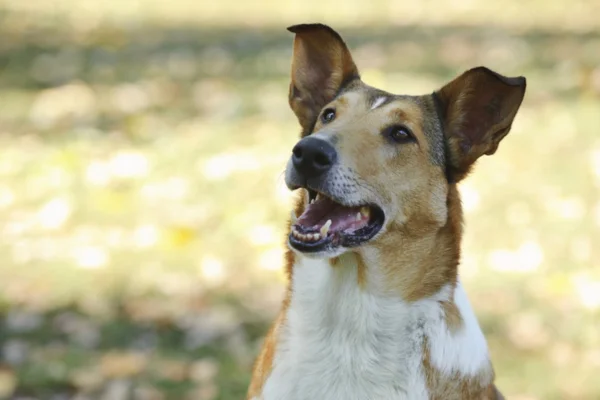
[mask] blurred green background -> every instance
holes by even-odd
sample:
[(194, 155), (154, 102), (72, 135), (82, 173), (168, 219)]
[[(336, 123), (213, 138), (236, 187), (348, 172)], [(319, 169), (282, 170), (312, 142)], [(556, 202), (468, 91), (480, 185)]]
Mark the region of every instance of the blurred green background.
[(600, 0), (411, 1), (392, 0), (328, 2), (313, 0), (247, 2), (174, 0), (170, 1), (0, 0), (0, 399), (85, 400), (242, 399), (253, 359), (282, 298), (284, 281), (281, 269), (285, 219), (289, 215), (290, 197), (281, 175), (299, 129), (286, 101), (292, 37), (285, 29), (290, 24), (323, 21), (343, 34), (367, 83), (398, 93), (426, 94), (469, 67), (484, 65), (506, 75), (526, 75), (529, 89), (513, 129), (496, 155), (481, 160), (475, 173), (461, 186), (467, 219), (461, 275), (490, 344), (500, 387), (509, 399), (600, 399), (600, 53)]

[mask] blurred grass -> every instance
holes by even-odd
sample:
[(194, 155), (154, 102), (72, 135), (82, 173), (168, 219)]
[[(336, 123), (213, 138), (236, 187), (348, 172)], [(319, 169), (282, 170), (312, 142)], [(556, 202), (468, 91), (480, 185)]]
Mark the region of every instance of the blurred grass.
[(246, 7), (230, 0), (213, 3), (136, 1), (120, 2), (0, 0), (0, 379), (0, 398), (72, 399), (240, 399), (245, 392), (254, 355), (281, 299), (283, 222), (289, 212), (290, 197), (280, 175), (299, 131), (286, 99), (292, 37), (283, 29), (289, 24), (320, 19), (341, 29), (367, 82), (399, 93), (427, 93), (465, 69), (482, 64), (505, 74), (528, 76), (528, 94), (514, 127), (496, 155), (483, 160), (462, 188), (467, 217), (462, 276), (489, 340), (500, 386), (510, 399), (600, 399), (600, 310), (600, 44), (599, 1), (511, 1), (500, 3), (379, 1), (368, 3), (267, 2)]

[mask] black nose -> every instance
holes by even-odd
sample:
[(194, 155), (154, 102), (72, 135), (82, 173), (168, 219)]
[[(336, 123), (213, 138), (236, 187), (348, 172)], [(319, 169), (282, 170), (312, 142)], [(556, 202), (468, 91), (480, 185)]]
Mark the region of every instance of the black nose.
[(337, 154), (334, 147), (326, 141), (318, 138), (309, 136), (299, 141), (293, 149), (292, 162), (298, 173), (307, 178), (317, 177), (330, 169), (337, 159)]

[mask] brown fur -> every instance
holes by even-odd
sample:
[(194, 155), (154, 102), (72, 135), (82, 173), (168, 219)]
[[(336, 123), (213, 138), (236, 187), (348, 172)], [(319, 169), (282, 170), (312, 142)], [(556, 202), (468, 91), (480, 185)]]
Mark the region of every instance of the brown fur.
[(367, 268), (363, 260), (359, 257), (357, 260), (357, 282), (358, 286), (362, 289), (366, 289), (365, 288), (367, 284)]
[(248, 398), (260, 395), (263, 386), (272, 369), (273, 364), (273, 360), (277, 346), (277, 342), (279, 337), (279, 332), (285, 320), (285, 310), (287, 310), (287, 304), (286, 304), (267, 333), (262, 349), (258, 356), (254, 365), (253, 377), (248, 392)]
[(448, 301), (442, 301), (441, 305), (445, 315), (445, 322), (448, 329), (451, 333), (457, 332), (462, 326), (463, 322), (462, 317), (458, 308), (454, 302)]
[(494, 381), (494, 372), (492, 368), (482, 371), (478, 375), (467, 378), (455, 374), (455, 376), (444, 376), (431, 365), (429, 347), (426, 339), (423, 345), (423, 367), (426, 377), (430, 400), (467, 400), (471, 399), (486, 400), (501, 400), (502, 398), (493, 383), (489, 383)]
[[(247, 396), (248, 400), (260, 395), (264, 384), (272, 369), (273, 363), (281, 328), (285, 322), (285, 318), (291, 299), (291, 289), (292, 271), (295, 260), (295, 255), (286, 245), (285, 258), (285, 269), (289, 284), (284, 299), (281, 310), (267, 333), (261, 350), (254, 364), (251, 383), (248, 390)], [(304, 208), (304, 198), (298, 197), (295, 203), (294, 211), (299, 215)], [(288, 232), (292, 222), (288, 220), (287, 227)]]
[[(362, 289), (388, 296), (399, 296), (408, 303), (434, 295), (448, 284), (456, 285), (462, 233), (462, 211), (456, 183), (465, 177), (474, 163), (481, 155), (494, 153), (503, 137), (507, 134), (523, 98), (525, 87), (525, 78), (507, 78), (481, 67), (466, 72), (430, 96), (398, 96), (371, 87), (360, 81), (358, 70), (345, 44), (339, 35), (329, 27), (316, 24), (295, 26), (289, 29), (295, 34), (289, 102), (302, 128), (302, 137), (317, 131), (335, 145), (341, 170), (338, 174), (364, 198), (381, 206), (386, 216), (386, 224), (376, 238), (350, 250), (358, 255), (357, 283)], [(423, 366), (431, 399), (497, 400), (503, 398), (493, 384), (494, 374), (491, 366), (470, 377), (444, 375), (435, 369), (429, 359), (429, 346), (426, 339), (423, 344)], [(290, 281), (281, 312), (268, 334), (255, 366), (248, 398), (259, 396), (270, 372), (292, 293), (294, 255), (289, 249), (286, 254), (286, 270)], [(464, 322), (457, 307), (451, 299), (440, 303), (449, 332), (457, 332)], [(382, 134), (386, 127), (398, 124), (408, 127), (416, 139), (414, 143), (396, 144)], [(336, 118), (326, 125), (318, 118), (324, 108), (335, 108)], [(296, 200), (295, 215), (301, 215), (307, 201), (304, 195)], [(373, 104), (383, 95), (386, 100), (373, 110)], [(330, 265), (338, 268), (338, 258), (331, 258)]]
[[(357, 258), (357, 274), (356, 281), (358, 286), (362, 288), (365, 288), (366, 282), (366, 267), (364, 263), (361, 258)], [(338, 266), (339, 264), (339, 257), (334, 257), (329, 260), (329, 264), (334, 268)]]

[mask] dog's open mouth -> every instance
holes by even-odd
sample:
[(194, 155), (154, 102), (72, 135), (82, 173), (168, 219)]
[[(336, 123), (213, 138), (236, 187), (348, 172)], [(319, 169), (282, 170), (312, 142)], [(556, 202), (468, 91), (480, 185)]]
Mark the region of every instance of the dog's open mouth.
[(340, 246), (347, 247), (355, 247), (373, 238), (383, 225), (384, 217), (383, 211), (376, 205), (368, 204), (357, 206), (345, 206), (320, 193), (309, 190), (309, 203), (301, 216), (292, 215), (292, 223), (289, 241), (292, 247), (303, 252), (316, 252), (333, 249)]

